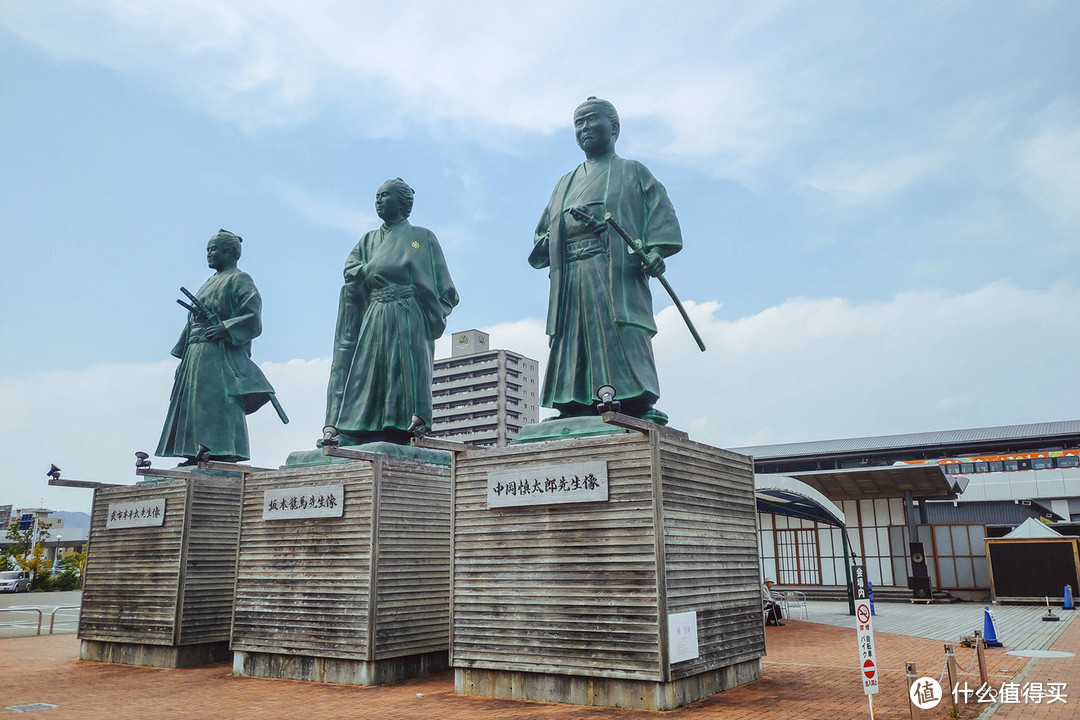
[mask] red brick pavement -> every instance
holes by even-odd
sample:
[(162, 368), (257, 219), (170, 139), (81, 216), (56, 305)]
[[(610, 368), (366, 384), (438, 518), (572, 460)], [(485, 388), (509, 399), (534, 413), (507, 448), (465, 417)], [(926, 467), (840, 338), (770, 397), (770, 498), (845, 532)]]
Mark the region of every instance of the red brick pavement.
[[(792, 620), (786, 627), (768, 628), (763, 679), (667, 713), (468, 698), (454, 695), (452, 674), (370, 688), (231, 676), (228, 663), (183, 670), (163, 670), (78, 661), (78, 641), (73, 635), (0, 639), (0, 707), (42, 702), (58, 706), (29, 716), (48, 720), (242, 720), (304, 717), (313, 720), (405, 720), (433, 718), (441, 720), (601, 720), (637, 720), (650, 717), (738, 720), (753, 718), (812, 720), (849, 720), (869, 717), (867, 700), (861, 689), (854, 630)], [(940, 677), (945, 659), (941, 642), (878, 632), (875, 636), (882, 690), (874, 699), (877, 720), (908, 719), (905, 661), (916, 661), (920, 675)], [(1028, 679), (1059, 678), (1072, 684), (1080, 681), (1080, 662), (1038, 660), (1028, 672)], [(1028, 664), (1027, 659), (1010, 657), (1001, 650), (988, 650), (987, 656), (993, 684), (1005, 683)], [(1076, 684), (1077, 701), (1053, 706), (1027, 706), (1024, 716), (1060, 720), (1077, 717), (1071, 714), (1080, 702), (1080, 684)], [(1074, 623), (1059, 641), (1062, 650), (1080, 645), (1080, 623)], [(947, 719), (950, 707), (946, 703), (922, 715), (927, 720)], [(1017, 718), (1025, 706), (1002, 706), (997, 717)], [(972, 662), (971, 651), (958, 647), (958, 659), (963, 666)], [(974, 717), (987, 706), (976, 706), (964, 717)]]
[[(1065, 703), (1057, 702), (1024, 702), (1000, 704), (991, 715), (996, 720), (1013, 720), (1020, 717), (1041, 720), (1080, 720), (1080, 618), (1075, 618), (1051, 646), (1051, 650), (1070, 652), (1074, 656), (1067, 658), (1040, 658), (1030, 660), (1014, 682), (1021, 686), (1039, 684), (1045, 689), (1049, 683), (1065, 683), (1068, 696)], [(981, 718), (990, 717), (989, 712)]]

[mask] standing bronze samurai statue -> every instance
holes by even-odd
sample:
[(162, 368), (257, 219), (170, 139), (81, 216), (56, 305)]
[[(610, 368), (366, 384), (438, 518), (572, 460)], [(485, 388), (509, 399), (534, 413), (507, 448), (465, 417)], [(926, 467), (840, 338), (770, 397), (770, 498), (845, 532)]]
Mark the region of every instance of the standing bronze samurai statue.
[(375, 207), (384, 224), (364, 235), (346, 259), (327, 399), (323, 444), (353, 445), (376, 441), (406, 444), (412, 435), (422, 433), (432, 422), (432, 382), (434, 342), (443, 333), (449, 313), (459, 301), (437, 237), (428, 229), (412, 225), (408, 220), (413, 206), (414, 191), (400, 178), (385, 182), (377, 191)]
[[(656, 332), (648, 278), (663, 275), (666, 258), (682, 249), (681, 229), (665, 189), (642, 163), (621, 158), (614, 152), (621, 125), (613, 104), (590, 96), (574, 113), (575, 136), (586, 157), (583, 163), (560, 179), (538, 223), (529, 262), (534, 268), (549, 268), (550, 290), (546, 327), (551, 346), (540, 404), (558, 410), (561, 418), (595, 414), (594, 404), (598, 388), (607, 385), (616, 388), (622, 412), (659, 424), (667, 424), (667, 416), (653, 406), (661, 395), (651, 341)], [(610, 217), (617, 220), (612, 226), (634, 239), (632, 248), (616, 233), (607, 231)]]

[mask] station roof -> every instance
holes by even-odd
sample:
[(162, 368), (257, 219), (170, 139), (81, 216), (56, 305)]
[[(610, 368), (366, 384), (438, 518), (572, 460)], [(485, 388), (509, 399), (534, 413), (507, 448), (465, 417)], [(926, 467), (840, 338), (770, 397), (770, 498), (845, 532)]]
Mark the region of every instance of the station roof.
[(965, 450), (996, 446), (1000, 444), (1061, 443), (1075, 445), (1080, 439), (1080, 420), (1050, 422), (955, 430), (791, 443), (732, 448), (735, 452), (752, 456), (757, 460), (777, 460), (791, 458), (846, 455), (909, 450), (947, 450), (951, 448)]
[(914, 499), (948, 500), (956, 498), (967, 487), (968, 479), (963, 476), (946, 474), (940, 465), (896, 465), (891, 466), (796, 472), (784, 473), (810, 486), (832, 501), (893, 498), (902, 497), (905, 490), (909, 490)]

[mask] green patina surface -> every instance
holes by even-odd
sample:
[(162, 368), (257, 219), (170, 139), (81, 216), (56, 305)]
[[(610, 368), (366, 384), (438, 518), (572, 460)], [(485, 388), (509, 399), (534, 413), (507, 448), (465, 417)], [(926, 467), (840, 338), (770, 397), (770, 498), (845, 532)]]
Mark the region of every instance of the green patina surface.
[(549, 441), (601, 435), (623, 434), (631, 431), (607, 423), (599, 416), (581, 416), (579, 417), (552, 419), (529, 425), (523, 427), (518, 437), (512, 444)]
[[(450, 452), (380, 441), (358, 445), (347, 446), (342, 449), (418, 460), (436, 465), (449, 466), (451, 461)], [(337, 463), (356, 462), (352, 459), (328, 456), (324, 455), (322, 449), (295, 451), (288, 456), (284, 467), (310, 466)]]

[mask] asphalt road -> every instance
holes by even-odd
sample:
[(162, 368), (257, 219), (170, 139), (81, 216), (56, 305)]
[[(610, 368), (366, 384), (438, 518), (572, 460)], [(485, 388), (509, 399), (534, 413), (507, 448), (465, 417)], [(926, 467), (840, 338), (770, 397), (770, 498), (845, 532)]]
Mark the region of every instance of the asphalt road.
[(6, 593), (0, 594), (0, 638), (25, 636), (37, 634), (38, 612), (29, 612), (4, 610), (12, 607), (29, 608), (36, 608), (42, 612), (41, 634), (48, 634), (51, 616), (56, 608), (63, 608), (55, 612), (54, 634), (69, 634), (77, 631), (78, 608), (81, 603), (82, 591), (63, 591), (61, 592)]

